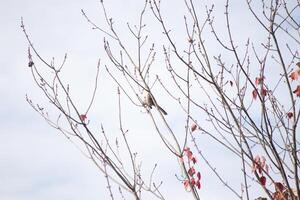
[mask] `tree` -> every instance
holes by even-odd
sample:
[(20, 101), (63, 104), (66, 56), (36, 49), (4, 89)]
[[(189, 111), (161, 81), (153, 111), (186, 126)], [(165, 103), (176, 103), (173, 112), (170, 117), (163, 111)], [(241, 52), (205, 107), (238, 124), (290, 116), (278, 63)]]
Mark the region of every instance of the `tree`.
[[(67, 56), (59, 67), (53, 61), (47, 62), (33, 45), (22, 20), (21, 26), (29, 44), (28, 52), (29, 66), (36, 84), (59, 114), (55, 120), (51, 118), (44, 107), (36, 104), (27, 96), (27, 101), (51, 126), (59, 131), (72, 141), (83, 145), (82, 151), (105, 175), (111, 199), (118, 199), (117, 195), (125, 198), (124, 191), (132, 194), (135, 199), (142, 199), (144, 193), (150, 193), (154, 199), (166, 199), (161, 191), (162, 184), (151, 180), (156, 168), (155, 163), (148, 182), (142, 172), (142, 167), (128, 135), (129, 130), (125, 129), (126, 116), (123, 112), (125, 99), (130, 102), (130, 106), (137, 111), (137, 116), (147, 114), (153, 125), (153, 134), (157, 134), (170, 156), (177, 158), (181, 171), (178, 170), (177, 181), (182, 182), (182, 192), (188, 191), (194, 199), (200, 199), (201, 179), (201, 171), (197, 165), (200, 161), (208, 166), (221, 183), (239, 199), (299, 199), (300, 194), (299, 177), (299, 128), (300, 108), (299, 104), (300, 86), (298, 78), (300, 74), (299, 44), (300, 26), (297, 14), (300, 8), (300, 1), (270, 0), (257, 3), (250, 0), (244, 2), (256, 23), (258, 34), (265, 40), (261, 42), (251, 38), (241, 39), (237, 37), (239, 30), (232, 28), (235, 20), (231, 18), (231, 5), (229, 0), (225, 1), (224, 25), (215, 21), (215, 4), (201, 7), (202, 3), (191, 0), (182, 0), (186, 13), (181, 17), (185, 20), (178, 26), (186, 31), (185, 40), (176, 38), (176, 27), (169, 26), (171, 17), (165, 17), (164, 12), (171, 2), (155, 0), (146, 0), (140, 12), (136, 25), (127, 24), (128, 32), (135, 40), (135, 47), (130, 46), (128, 41), (122, 39), (122, 33), (117, 30), (114, 19), (110, 17), (102, 0), (100, 4), (106, 21), (106, 27), (100, 27), (82, 9), (82, 15), (94, 29), (105, 35), (103, 45), (110, 62), (103, 64), (99, 60), (95, 77), (95, 83), (89, 104), (84, 111), (78, 108), (78, 102), (72, 98), (72, 86), (64, 82), (62, 72)], [(90, 117), (97, 93), (99, 70), (101, 66), (105, 68), (111, 79), (117, 86), (119, 139), (113, 144), (111, 134), (101, 125), (101, 136), (92, 123), (98, 120)], [(235, 184), (229, 184), (205, 154), (205, 149), (199, 145), (199, 140), (204, 137), (208, 137), (217, 145), (229, 152), (233, 159), (237, 159), (241, 170), (240, 189), (236, 189)], [(157, 23), (164, 40), (150, 41), (156, 32), (147, 29), (145, 19), (147, 14)], [(162, 107), (160, 100), (163, 96), (172, 107), (172, 112)], [(184, 125), (183, 132), (169, 119), (173, 116)], [(254, 188), (263, 188), (265, 195), (259, 198)], [(112, 184), (119, 186), (119, 194), (115, 194), (111, 188)], [(163, 60), (165, 67), (156, 67)], [(213, 52), (210, 46), (217, 47)], [(157, 45), (163, 50), (156, 50)]]

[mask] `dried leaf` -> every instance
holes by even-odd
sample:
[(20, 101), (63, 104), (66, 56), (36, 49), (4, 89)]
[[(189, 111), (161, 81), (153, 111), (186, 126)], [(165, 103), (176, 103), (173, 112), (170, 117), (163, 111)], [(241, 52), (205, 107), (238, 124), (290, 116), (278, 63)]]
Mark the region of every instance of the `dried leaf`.
[(260, 184), (265, 187), (266, 185), (266, 177), (265, 176), (261, 176), (259, 179)]
[(292, 92), (294, 93), (298, 96), (296, 97), (300, 97), (300, 85), (296, 86), (298, 87)]
[(197, 181), (196, 182), (196, 186), (199, 190), (201, 188), (201, 184), (199, 180)]
[(252, 92), (252, 96), (255, 101), (257, 97), (257, 92), (255, 88)]
[(80, 115), (80, 119), (83, 123), (87, 118), (86, 114), (82, 114)]
[(264, 98), (267, 94), (267, 90), (263, 88), (261, 91), (261, 94)]
[(188, 158), (188, 160), (192, 160), (193, 158), (193, 154), (189, 148), (185, 148), (184, 150), (186, 155)]
[(201, 180), (201, 176), (200, 172), (197, 172), (197, 176), (198, 180)]
[(196, 183), (194, 178), (191, 178), (191, 183), (189, 184), (193, 187), (195, 184)]
[(300, 69), (298, 69), (296, 70), (289, 75), (289, 77), (293, 80), (297, 80), (300, 75)]
[(290, 120), (293, 116), (293, 113), (292, 112), (288, 112), (287, 115), (287, 116)]
[(198, 126), (194, 123), (193, 125), (192, 123), (191, 130), (193, 133), (197, 128)]
[(188, 173), (191, 177), (192, 176), (196, 173), (196, 170), (193, 168), (195, 167), (191, 167), (188, 171)]
[(192, 157), (191, 161), (192, 161), (194, 165), (197, 161), (198, 160), (194, 157)]
[(182, 183), (184, 184), (184, 188), (188, 191), (190, 189), (190, 185), (188, 180), (186, 180)]
[(264, 76), (262, 77), (256, 77), (255, 80), (255, 85), (257, 86), (262, 83), (262, 82), (264, 78)]
[(284, 187), (282, 183), (278, 182), (276, 182), (275, 185), (275, 190), (281, 192), (282, 193), (284, 189)]

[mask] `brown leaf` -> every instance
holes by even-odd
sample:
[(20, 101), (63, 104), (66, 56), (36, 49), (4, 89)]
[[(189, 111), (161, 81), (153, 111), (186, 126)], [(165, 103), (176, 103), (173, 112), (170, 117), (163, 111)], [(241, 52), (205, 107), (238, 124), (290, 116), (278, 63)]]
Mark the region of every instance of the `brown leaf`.
[(192, 123), (191, 130), (193, 132), (197, 129), (197, 125), (194, 123), (193, 125)]
[(277, 183), (276, 181), (275, 186), (276, 191), (278, 191), (282, 193), (284, 189), (284, 187), (282, 183), (278, 182)]
[(290, 120), (293, 116), (293, 113), (292, 112), (288, 112), (287, 115), (287, 116)]
[(263, 88), (261, 91), (261, 94), (264, 98), (267, 94), (267, 90)]
[(87, 120), (87, 118), (86, 114), (82, 114), (80, 115), (80, 119), (83, 123), (85, 120), (86, 118)]
[(289, 75), (289, 77), (293, 80), (297, 80), (300, 75), (300, 69), (296, 70)]
[(300, 85), (296, 86), (298, 87), (292, 92), (296, 94), (296, 96), (300, 97)]

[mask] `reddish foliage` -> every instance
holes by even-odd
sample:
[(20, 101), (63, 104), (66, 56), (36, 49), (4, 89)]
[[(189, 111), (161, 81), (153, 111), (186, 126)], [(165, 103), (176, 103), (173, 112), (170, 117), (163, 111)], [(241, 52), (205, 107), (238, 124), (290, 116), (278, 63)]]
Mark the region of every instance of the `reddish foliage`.
[(289, 75), (289, 77), (293, 80), (297, 80), (300, 75), (300, 69), (298, 69), (296, 70)]
[(199, 190), (201, 188), (201, 184), (199, 179), (196, 183), (196, 186)]
[(188, 174), (191, 176), (193, 176), (196, 172), (194, 168), (195, 167), (191, 167), (188, 171)]
[(293, 116), (293, 113), (292, 112), (288, 112), (287, 115), (287, 116), (290, 120)]
[(261, 91), (261, 94), (264, 98), (267, 94), (267, 90), (263, 88)]
[(80, 120), (84, 122), (87, 118), (86, 114), (81, 114), (80, 116)]
[[(197, 172), (194, 167), (195, 163), (196, 163), (196, 159), (193, 155), (192, 151), (187, 147), (188, 148), (184, 148), (184, 150), (183, 150), (188, 159), (189, 165), (190, 167), (187, 172), (188, 174), (188, 180), (184, 180), (183, 183), (186, 190), (189, 190), (191, 186), (192, 187), (197, 187), (199, 189), (201, 188), (201, 184), (200, 182), (201, 176), (200, 172)], [(191, 160), (193, 164), (190, 163)], [(183, 157), (181, 160), (183, 161)], [(195, 176), (196, 173), (196, 178)]]
[(197, 129), (197, 125), (194, 123), (193, 125), (192, 123), (191, 130), (193, 132)]
[(255, 85), (257, 86), (262, 83), (263, 79), (264, 81), (264, 76), (260, 77), (256, 77), (255, 80)]
[(197, 161), (195, 157), (193, 155), (192, 150), (191, 152), (190, 148), (185, 148), (184, 150), (186, 157), (187, 155), (188, 160), (193, 162), (194, 165)]
[(279, 191), (277, 191), (273, 193), (273, 200), (286, 200), (291, 199), (289, 195), (288, 196), (288, 192), (283, 192), (283, 193)]
[(186, 190), (189, 188), (189, 181), (187, 180), (186, 179), (183, 183)]
[(264, 156), (259, 156), (257, 155), (254, 159), (252, 169), (252, 171), (254, 171), (258, 170), (258, 173), (261, 174), (262, 174), (263, 169), (265, 168), (266, 173), (268, 170), (268, 166), (266, 164), (266, 160)]
[(190, 182), (192, 183), (190, 183), (192, 187), (196, 184), (194, 183), (196, 183), (194, 177), (193, 179), (192, 177)]
[(188, 159), (188, 160), (192, 160), (193, 156), (193, 154), (191, 150), (189, 149), (191, 148), (185, 148), (184, 150), (186, 155)]
[(299, 68), (300, 66), (300, 62), (297, 62), (296, 64)]
[(191, 161), (192, 161), (194, 165), (197, 161), (195, 157), (192, 157)]
[(255, 101), (257, 97), (257, 92), (255, 88), (252, 92), (252, 96)]
[(284, 187), (282, 183), (278, 182), (276, 182), (275, 185), (275, 190), (282, 193), (284, 189)]
[(198, 180), (201, 180), (201, 176), (200, 172), (197, 172), (197, 176)]
[(266, 177), (265, 176), (261, 176), (259, 179), (260, 184), (265, 187), (266, 185)]
[(266, 165), (266, 160), (264, 156), (261, 156), (260, 158), (261, 166), (259, 167), (264, 168)]

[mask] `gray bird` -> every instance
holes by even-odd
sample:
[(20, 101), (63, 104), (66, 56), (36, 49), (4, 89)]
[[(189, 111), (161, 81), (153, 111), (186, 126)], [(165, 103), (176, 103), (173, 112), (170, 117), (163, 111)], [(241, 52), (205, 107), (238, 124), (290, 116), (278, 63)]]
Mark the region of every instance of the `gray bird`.
[[(144, 105), (148, 106), (151, 110), (153, 105), (154, 106), (155, 106), (154, 102), (149, 92), (145, 91), (144, 92)], [(157, 104), (157, 109), (161, 111), (164, 115), (167, 115), (167, 112), (162, 108), (158, 105)]]

